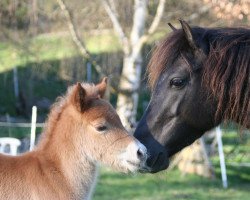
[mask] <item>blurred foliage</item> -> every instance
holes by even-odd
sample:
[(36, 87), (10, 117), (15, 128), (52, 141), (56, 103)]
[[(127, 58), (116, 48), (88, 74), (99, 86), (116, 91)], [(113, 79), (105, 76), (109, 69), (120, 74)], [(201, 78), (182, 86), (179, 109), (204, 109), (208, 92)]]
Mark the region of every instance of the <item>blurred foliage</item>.
[[(13, 85), (13, 74), (12, 70), (15, 66), (18, 70), (20, 90), (22, 92), (27, 104), (26, 113), (27, 114), (32, 105), (45, 97), (52, 101), (65, 90), (67, 86), (77, 80), (86, 80), (86, 62), (79, 57), (79, 53), (70, 36), (65, 19), (56, 1), (34, 0), (0, 0), (0, 100), (0, 115), (7, 113), (17, 116), (16, 107), (17, 100), (14, 96)], [(178, 28), (180, 26), (177, 19), (181, 18), (186, 20), (193, 24), (205, 26), (247, 25), (249, 20), (249, 0), (225, 0), (221, 1), (213, 0), (181, 0), (177, 1), (173, 0), (166, 0), (165, 13), (158, 30), (144, 49), (143, 52), (143, 76), (141, 84), (138, 112), (137, 119), (140, 118), (149, 100), (149, 92), (147, 86), (147, 79), (145, 75), (145, 69), (149, 59), (152, 49), (164, 35), (170, 31), (166, 23), (171, 22)], [(110, 76), (111, 85), (117, 88), (119, 82), (122, 65), (122, 58), (121, 47), (115, 34), (112, 30), (112, 24), (103, 7), (99, 0), (87, 1), (89, 0), (66, 0), (66, 1), (78, 30), (90, 53), (93, 54), (97, 61), (103, 68), (106, 74)], [(119, 19), (124, 29), (128, 33), (133, 19), (133, 0), (126, 1), (113, 1), (115, 8), (119, 14)], [(150, 25), (153, 19), (159, 0), (149, 0), (147, 28)], [(111, 90), (111, 101), (115, 106), (116, 98), (116, 91)], [(93, 68), (92, 75), (92, 81), (97, 82), (100, 77), (96, 74)], [(44, 113), (48, 112), (43, 110)]]
[[(12, 137), (20, 139), (27, 138), (31, 137), (30, 136), (30, 127), (24, 128), (23, 126), (22, 128), (18, 127), (1, 127), (0, 137)], [(36, 128), (36, 132), (37, 136), (42, 132), (42, 128)]]
[(13, 29), (14, 27), (18, 29), (27, 29), (29, 25), (30, 21), (29, 12), (27, 5), (29, 1), (27, 0), (14, 0), (16, 1), (10, 0), (1, 0), (0, 3), (0, 23), (10, 29)]
[(250, 22), (250, 1), (248, 0), (218, 0), (220, 1), (203, 0), (205, 4), (207, 4), (211, 3), (212, 5), (212, 9), (211, 9), (215, 14), (218, 19), (222, 19), (227, 20), (232, 23), (235, 23), (235, 21), (242, 21), (246, 23), (246, 25), (249, 20)]

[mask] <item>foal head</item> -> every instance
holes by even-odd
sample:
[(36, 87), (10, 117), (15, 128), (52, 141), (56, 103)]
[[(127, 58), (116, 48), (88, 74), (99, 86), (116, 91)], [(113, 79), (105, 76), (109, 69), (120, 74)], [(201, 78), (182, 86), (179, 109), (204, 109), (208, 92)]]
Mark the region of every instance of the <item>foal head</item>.
[(98, 85), (88, 84), (82, 84), (78, 83), (69, 90), (67, 105), (66, 109), (70, 115), (71, 119), (68, 123), (72, 122), (73, 131), (70, 133), (73, 140), (75, 150), (80, 154), (82, 159), (86, 161), (86, 159), (91, 162), (94, 163), (100, 162), (118, 170), (126, 172), (129, 171), (133, 172), (143, 168), (146, 160), (146, 147), (126, 131), (121, 122), (120, 119), (115, 110), (107, 100), (103, 99), (106, 87), (107, 78), (104, 78)]

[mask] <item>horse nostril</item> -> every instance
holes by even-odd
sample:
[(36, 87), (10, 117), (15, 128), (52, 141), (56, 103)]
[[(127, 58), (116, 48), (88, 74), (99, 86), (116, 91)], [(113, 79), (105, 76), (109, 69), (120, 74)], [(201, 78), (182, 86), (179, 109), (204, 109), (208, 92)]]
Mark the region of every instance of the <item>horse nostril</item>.
[(164, 153), (163, 155), (163, 152), (160, 152), (154, 159), (151, 165), (152, 167), (155, 166), (156, 163), (160, 161), (161, 157), (163, 157)]

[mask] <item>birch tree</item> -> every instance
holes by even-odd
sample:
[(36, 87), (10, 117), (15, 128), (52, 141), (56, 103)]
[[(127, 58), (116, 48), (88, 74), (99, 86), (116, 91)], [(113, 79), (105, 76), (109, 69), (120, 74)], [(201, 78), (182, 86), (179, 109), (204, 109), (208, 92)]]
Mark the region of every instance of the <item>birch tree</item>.
[(140, 87), (142, 64), (142, 57), (141, 53), (143, 45), (147, 42), (151, 35), (155, 32), (162, 17), (164, 10), (165, 4), (165, 0), (159, 0), (158, 6), (153, 20), (148, 30), (145, 30), (145, 24), (147, 19), (148, 5), (148, 0), (134, 0), (134, 6), (133, 21), (131, 30), (130, 35), (126, 35), (122, 26), (118, 19), (118, 14), (113, 0), (101, 0), (104, 7), (111, 21), (112, 21), (113, 27), (119, 38), (122, 48), (124, 56), (123, 59), (123, 65), (120, 82), (119, 89), (117, 104), (117, 111), (122, 121), (124, 126), (129, 129), (134, 125), (136, 121), (136, 117), (138, 101), (139, 96), (138, 91)]

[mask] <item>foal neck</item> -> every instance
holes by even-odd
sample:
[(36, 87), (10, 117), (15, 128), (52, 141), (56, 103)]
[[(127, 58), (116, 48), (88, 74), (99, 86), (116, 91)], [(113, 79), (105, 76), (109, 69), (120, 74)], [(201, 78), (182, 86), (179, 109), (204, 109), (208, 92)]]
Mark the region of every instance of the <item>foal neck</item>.
[(67, 183), (69, 183), (72, 192), (75, 199), (89, 199), (90, 193), (91, 193), (97, 172), (97, 167), (95, 163), (90, 161), (84, 152), (80, 150), (81, 148), (78, 137), (77, 133), (79, 133), (79, 125), (75, 124), (78, 122), (71, 114), (70, 107), (65, 109), (55, 118), (55, 113), (50, 113), (53, 114), (49, 118), (46, 130), (42, 139), (36, 150), (46, 162), (50, 162), (57, 171), (63, 176)]

